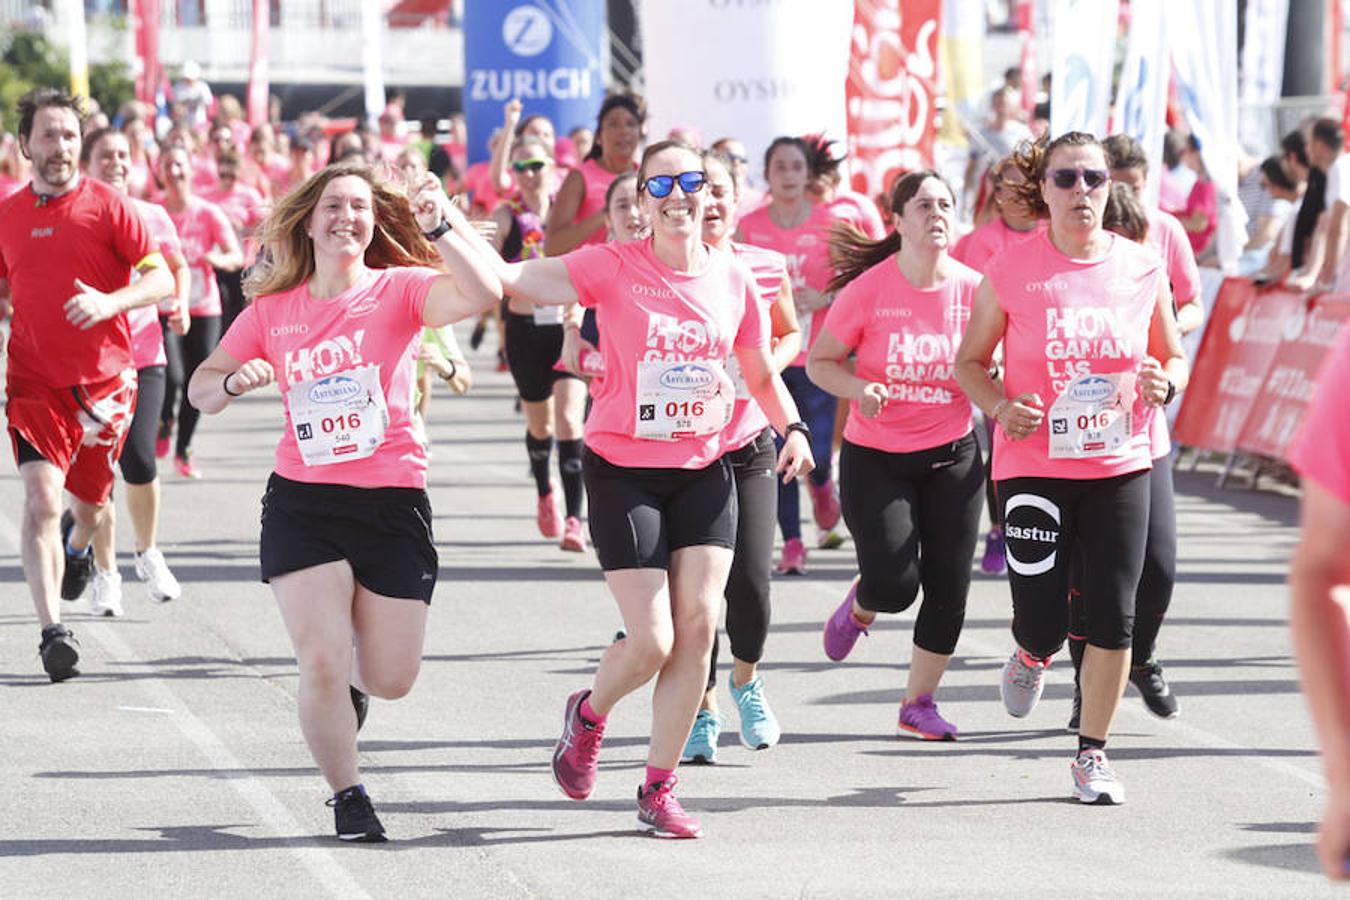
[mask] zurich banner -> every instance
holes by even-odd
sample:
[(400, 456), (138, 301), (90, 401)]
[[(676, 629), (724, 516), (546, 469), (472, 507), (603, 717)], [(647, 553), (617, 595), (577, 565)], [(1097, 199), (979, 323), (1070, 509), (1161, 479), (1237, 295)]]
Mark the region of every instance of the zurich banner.
[(465, 0), (464, 21), (466, 80), (464, 96), (470, 163), (489, 159), (488, 138), (502, 122), (504, 104), (515, 97), (523, 103), (522, 119), (537, 114), (549, 117), (559, 135), (565, 135), (576, 125), (592, 126), (605, 90), (605, 75), (608, 70), (605, 1), (599, 0)]

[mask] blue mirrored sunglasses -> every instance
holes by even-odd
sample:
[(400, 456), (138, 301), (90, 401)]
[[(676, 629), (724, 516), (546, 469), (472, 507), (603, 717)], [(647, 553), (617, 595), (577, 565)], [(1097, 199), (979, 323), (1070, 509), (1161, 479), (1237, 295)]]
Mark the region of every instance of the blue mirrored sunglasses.
[(692, 194), (701, 190), (706, 182), (706, 174), (701, 171), (687, 171), (676, 175), (657, 175), (648, 177), (642, 186), (651, 197), (659, 199), (670, 195), (677, 180), (682, 191), (686, 194)]

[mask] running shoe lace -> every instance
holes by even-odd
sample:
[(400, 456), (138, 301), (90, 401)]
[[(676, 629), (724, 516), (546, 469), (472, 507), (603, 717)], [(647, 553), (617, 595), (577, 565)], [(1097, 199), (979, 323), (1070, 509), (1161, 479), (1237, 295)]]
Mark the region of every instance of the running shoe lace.
[(1096, 753), (1085, 753), (1079, 757), (1079, 765), (1083, 773), (1084, 780), (1089, 782), (1100, 779), (1109, 780), (1115, 780), (1114, 772), (1104, 755)]
[(603, 732), (602, 728), (589, 726), (579, 719), (573, 726), (564, 742), (570, 748), (574, 750), (578, 761), (588, 767), (597, 763)]
[(739, 699), (739, 705), (744, 715), (750, 717), (765, 717), (765, 707), (762, 690), (753, 688), (744, 693)]
[(1034, 690), (1039, 682), (1042, 674), (1042, 667), (1037, 665), (1029, 665), (1019, 652), (1017, 659), (1018, 664), (1012, 668), (1009, 674), (1009, 681), (1017, 687), (1029, 690)]

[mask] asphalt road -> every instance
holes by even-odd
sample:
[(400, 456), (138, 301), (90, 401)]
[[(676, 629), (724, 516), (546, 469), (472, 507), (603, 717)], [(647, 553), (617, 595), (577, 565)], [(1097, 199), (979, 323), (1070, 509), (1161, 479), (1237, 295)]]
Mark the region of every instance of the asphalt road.
[(1286, 563), (1297, 537), (1292, 496), (1213, 488), (1213, 474), (1179, 475), (1180, 581), (1160, 651), (1183, 711), (1175, 722), (1152, 719), (1130, 689), (1108, 750), (1130, 796), (1122, 808), (1086, 807), (1070, 800), (1069, 665), (1056, 662), (1043, 703), (1027, 720), (1009, 719), (998, 700), (998, 671), (1010, 648), (1008, 588), (1003, 580), (977, 575), (959, 653), (937, 699), (962, 730), (961, 742), (929, 745), (893, 735), (913, 613), (880, 623), (843, 665), (826, 661), (819, 630), (853, 575), (852, 549), (813, 552), (807, 578), (775, 579), (774, 622), (762, 671), (786, 735), (780, 747), (756, 754), (740, 747), (725, 686), (720, 699), (729, 716), (717, 766), (681, 769), (681, 799), (705, 824), (703, 841), (662, 842), (634, 832), (634, 795), (644, 756), (649, 692), (633, 695), (612, 716), (595, 796), (583, 804), (563, 798), (547, 769), (565, 696), (585, 683), (620, 620), (591, 555), (564, 554), (535, 533), (533, 493), (506, 377), (483, 368), (471, 397), (434, 399), (431, 493), (442, 566), (419, 684), (404, 701), (375, 703), (360, 742), (366, 782), (394, 841), (382, 846), (338, 846), (321, 781), (297, 729), (293, 657), (268, 589), (257, 581), (257, 508), (281, 418), (276, 394), (249, 398), (202, 425), (197, 443), (202, 482), (165, 475), (162, 546), (186, 588), (180, 602), (152, 604), (130, 572), (130, 528), (119, 536), (128, 603), (125, 619), (93, 619), (85, 602), (66, 605), (67, 620), (84, 644), (84, 677), (50, 686), (35, 655), (39, 635), (16, 556), (22, 492), (12, 463), (0, 475), (0, 740), (10, 780), (0, 818), (0, 896), (462, 897), (846, 897), (1038, 895), (1331, 897), (1311, 850), (1324, 789), (1287, 636)]

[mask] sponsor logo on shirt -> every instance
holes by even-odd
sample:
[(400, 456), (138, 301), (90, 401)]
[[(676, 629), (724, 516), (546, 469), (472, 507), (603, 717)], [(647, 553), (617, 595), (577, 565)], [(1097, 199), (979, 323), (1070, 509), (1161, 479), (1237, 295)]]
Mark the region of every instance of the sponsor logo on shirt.
[(346, 311), (347, 318), (358, 318), (371, 314), (378, 310), (381, 304), (379, 296), (374, 294), (369, 294), (357, 299), (349, 305)]
[(45, 227), (43, 228), (34, 228), (31, 232), (30, 237), (35, 239), (53, 236), (54, 232), (54, 227)]
[(1061, 278), (1052, 278), (1042, 282), (1030, 281), (1025, 286), (1025, 290), (1029, 293), (1035, 293), (1055, 291), (1067, 291), (1070, 287), (1068, 281)]
[(630, 292), (641, 296), (662, 299), (676, 299), (675, 291), (642, 283), (635, 283), (630, 286)]
[(308, 333), (308, 325), (304, 324), (287, 324), (289, 325), (274, 326), (269, 329), (270, 336), (275, 337), (291, 335), (302, 335)]

